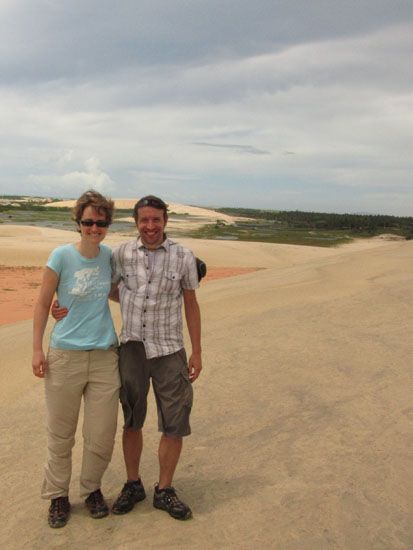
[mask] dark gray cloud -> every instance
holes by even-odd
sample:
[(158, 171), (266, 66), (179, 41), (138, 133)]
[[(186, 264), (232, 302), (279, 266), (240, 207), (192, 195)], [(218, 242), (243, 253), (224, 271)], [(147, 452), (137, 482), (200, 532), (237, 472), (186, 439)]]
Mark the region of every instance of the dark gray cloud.
[(115, 4), (110, 0), (55, 2), (47, 0), (4, 0), (0, 12), (0, 31), (2, 38), (0, 72), (3, 82), (43, 81), (72, 78), (82, 78), (110, 73), (127, 68), (186, 65), (207, 63), (218, 58), (237, 58), (278, 51), (295, 44), (346, 37), (373, 31), (389, 25), (412, 21), (413, 9), (411, 3), (405, 1), (371, 0), (322, 0), (307, 1), (299, 0), (258, 0), (254, 2), (243, 0), (207, 0), (199, 3), (180, 0), (126, 0)]
[(259, 149), (250, 145), (228, 144), (211, 143), (203, 142), (194, 142), (194, 145), (204, 147), (234, 150), (232, 151), (238, 152), (255, 155), (270, 155), (270, 152), (265, 150)]

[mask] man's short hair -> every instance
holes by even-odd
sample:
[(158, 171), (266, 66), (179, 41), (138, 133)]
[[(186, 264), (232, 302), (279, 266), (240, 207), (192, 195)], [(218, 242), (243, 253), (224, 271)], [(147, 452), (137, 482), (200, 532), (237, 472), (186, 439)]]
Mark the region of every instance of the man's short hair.
[(135, 205), (133, 211), (133, 215), (136, 221), (138, 218), (138, 210), (143, 207), (147, 206), (155, 208), (164, 211), (164, 218), (167, 219), (167, 215), (168, 205), (160, 198), (153, 195), (148, 195), (141, 198)]

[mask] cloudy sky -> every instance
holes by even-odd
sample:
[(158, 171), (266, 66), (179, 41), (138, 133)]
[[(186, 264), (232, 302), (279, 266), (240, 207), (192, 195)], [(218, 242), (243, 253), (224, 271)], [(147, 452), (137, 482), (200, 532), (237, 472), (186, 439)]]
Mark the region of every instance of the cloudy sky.
[(413, 215), (413, 2), (404, 0), (118, 0), (0, 0), (0, 193), (74, 197), (91, 186), (110, 196), (135, 198), (151, 192), (171, 201), (200, 205)]

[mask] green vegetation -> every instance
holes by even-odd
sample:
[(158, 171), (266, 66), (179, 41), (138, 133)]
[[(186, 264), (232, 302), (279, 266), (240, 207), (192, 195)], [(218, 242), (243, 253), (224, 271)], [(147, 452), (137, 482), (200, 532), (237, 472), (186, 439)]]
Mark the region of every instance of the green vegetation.
[(227, 224), (221, 220), (217, 219), (215, 224), (205, 226), (190, 235), (196, 238), (253, 241), (318, 246), (333, 246), (348, 242), (355, 238), (370, 237), (384, 233), (392, 233), (409, 239), (413, 238), (413, 217), (401, 217), (381, 215), (337, 214), (311, 212), (262, 210), (241, 208), (220, 208), (215, 210), (219, 213), (248, 218), (244, 221), (238, 221), (232, 225)]
[(372, 236), (384, 233), (392, 233), (403, 236), (409, 239), (413, 237), (413, 217), (401, 217), (385, 215), (350, 214), (320, 213), (315, 212), (287, 211), (260, 210), (240, 208), (221, 208), (216, 211), (235, 216), (253, 218), (259, 220), (265, 220), (273, 223), (274, 228), (285, 229), (294, 229), (320, 231), (334, 231), (339, 230), (348, 232), (353, 236)]
[(351, 242), (352, 238), (347, 232), (339, 230), (333, 231), (309, 231), (305, 229), (283, 229), (268, 223), (263, 222), (259, 223), (255, 222), (238, 222), (232, 225), (224, 225), (221, 223), (207, 225), (191, 233), (191, 237), (196, 238), (223, 240), (235, 240), (290, 244), (327, 247), (341, 244)]
[(56, 198), (35, 197), (31, 196), (11, 195), (0, 195), (0, 202), (9, 202), (20, 205), (21, 204), (44, 205), (54, 202), (58, 202), (62, 199)]
[(9, 200), (21, 200), (22, 198), (22, 196), (18, 195), (0, 195), (0, 199)]
[[(39, 226), (72, 231), (77, 229), (75, 223), (72, 219), (72, 209), (69, 207), (58, 207), (40, 206), (36, 204), (20, 203), (20, 205), (10, 205), (0, 204), (0, 223), (22, 224), (26, 225)], [(136, 233), (135, 227), (133, 223), (123, 222), (116, 222), (119, 218), (131, 216), (131, 212), (128, 208), (127, 210), (117, 210), (111, 231), (116, 231)]]
[(13, 213), (22, 212), (49, 212), (51, 213), (56, 212), (64, 212), (66, 213), (71, 212), (71, 208), (67, 207), (53, 207), (45, 205), (36, 201), (27, 201), (23, 202), (9, 204), (0, 204), (0, 213), (5, 212)]
[[(196, 238), (266, 242), (318, 246), (333, 246), (350, 242), (353, 238), (370, 237), (383, 233), (393, 233), (408, 239), (413, 238), (413, 217), (403, 217), (376, 215), (337, 214), (295, 211), (281, 211), (238, 208), (217, 208), (216, 224), (209, 223), (196, 230), (186, 230), (184, 223), (179, 231), (171, 229), (171, 235), (188, 236)], [(36, 225), (71, 230), (75, 230), (75, 225), (71, 218), (71, 207), (54, 207), (42, 203), (42, 198), (26, 198), (25, 202), (19, 196), (3, 196), (3, 205), (0, 200), (0, 223)], [(119, 220), (132, 216), (132, 209), (117, 209), (111, 230), (128, 236), (136, 233), (134, 223)], [(242, 218), (248, 218), (230, 224), (219, 218), (219, 212)], [(178, 214), (171, 211), (170, 220), (178, 219), (191, 221), (192, 217), (188, 214)]]
[(14, 223), (27, 223), (39, 221), (54, 221), (58, 222), (63, 221), (70, 221), (70, 208), (60, 208), (44, 207), (37, 205), (29, 205), (26, 203), (22, 203), (21, 206), (9, 205), (0, 204), (0, 220), (7, 221), (11, 221)]

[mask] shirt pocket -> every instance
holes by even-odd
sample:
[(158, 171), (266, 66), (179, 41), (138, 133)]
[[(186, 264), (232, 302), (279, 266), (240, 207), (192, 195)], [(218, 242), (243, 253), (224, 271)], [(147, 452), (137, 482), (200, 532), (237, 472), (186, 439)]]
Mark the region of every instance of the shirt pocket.
[(168, 292), (168, 293), (180, 291), (181, 285), (181, 280), (182, 276), (179, 272), (173, 271), (166, 271), (163, 273), (162, 290), (164, 292)]
[(138, 287), (138, 275), (136, 270), (130, 269), (125, 269), (123, 276), (123, 279), (125, 284), (128, 289), (132, 290), (136, 290)]

